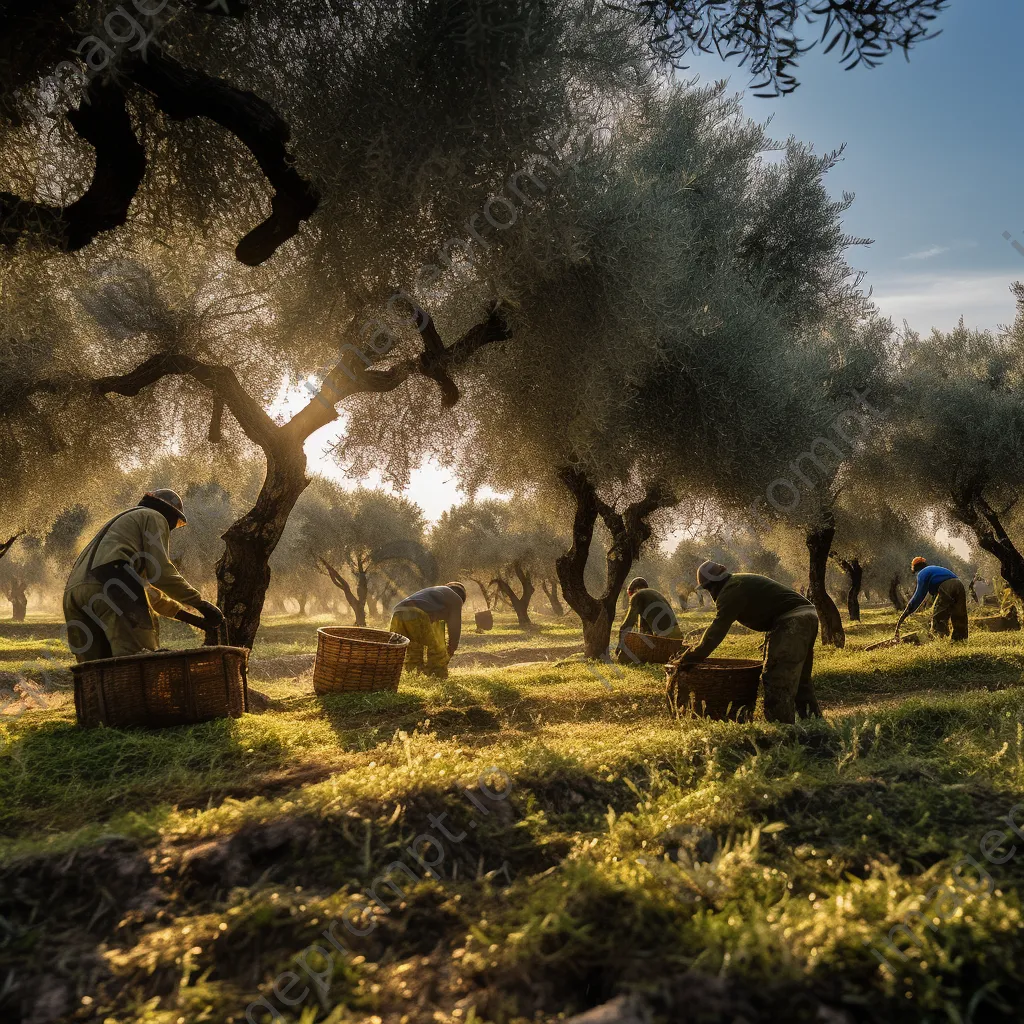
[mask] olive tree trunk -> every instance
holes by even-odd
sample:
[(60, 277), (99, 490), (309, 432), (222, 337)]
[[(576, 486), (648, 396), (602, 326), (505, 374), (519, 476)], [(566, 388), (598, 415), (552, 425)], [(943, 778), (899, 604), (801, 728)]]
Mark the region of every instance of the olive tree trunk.
[(901, 580), (899, 573), (893, 575), (890, 581), (887, 594), (889, 600), (896, 611), (902, 612), (906, 606), (906, 602), (903, 597), (900, 584)]
[(848, 578), (849, 586), (847, 597), (848, 614), (851, 622), (857, 622), (861, 621), (860, 595), (862, 591), (863, 573), (863, 568), (857, 558), (847, 560), (835, 555), (835, 560)]
[(283, 533), (288, 517), (307, 484), (305, 455), (300, 444), (296, 452), (268, 452), (266, 476), (254, 506), (231, 526), (223, 536), (225, 551), (215, 567), (218, 586), (218, 603), (224, 612), (229, 644), (252, 648), (257, 633), (271, 575), (269, 560)]
[(508, 581), (500, 576), (491, 582), (509, 603), (517, 615), (518, 624), (522, 629), (531, 628), (533, 624), (529, 616), (529, 607), (535, 591), (535, 586), (529, 573), (518, 563), (514, 563), (512, 567), (521, 587), (521, 594), (517, 595)]
[[(651, 538), (650, 516), (659, 509), (675, 504), (675, 497), (660, 483), (649, 484), (643, 497), (619, 513), (601, 499), (592, 483), (582, 471), (568, 468), (561, 471), (560, 478), (573, 497), (574, 511), (571, 548), (555, 561), (559, 582), (566, 601), (579, 616), (583, 627), (585, 656), (594, 659), (607, 659), (617, 600), (631, 568), (639, 556), (642, 546)], [(590, 594), (585, 582), (584, 575), (598, 516), (602, 519), (612, 538), (606, 554), (606, 581), (604, 591), (596, 596)]]
[(821, 643), (839, 648), (845, 647), (845, 635), (839, 610), (826, 590), (826, 573), (835, 531), (834, 519), (828, 515), (816, 526), (808, 530), (805, 538), (809, 556), (809, 581), (808, 596), (817, 611), (821, 627)]
[(342, 591), (354, 615), (354, 626), (363, 627), (367, 626), (366, 611), (368, 595), (368, 587), (367, 574), (361, 570), (356, 571), (357, 584), (354, 590), (339, 570), (321, 556), (319, 560), (324, 567), (332, 583)]
[(1007, 534), (1001, 520), (1002, 513), (997, 512), (980, 493), (975, 492), (967, 495), (959, 495), (954, 501), (954, 511), (957, 518), (973, 531), (981, 548), (994, 556), (999, 562), (1001, 575), (1018, 601), (1024, 601), (1024, 558)]
[(548, 601), (552, 614), (557, 617), (563, 617), (566, 613), (565, 607), (563, 606), (559, 597), (558, 586), (557, 580), (542, 580), (541, 586)]
[(12, 621), (16, 623), (20, 623), (24, 622), (27, 614), (27, 608), (28, 598), (25, 585), (21, 579), (16, 578), (11, 581), (8, 593), (8, 596), (13, 608)]

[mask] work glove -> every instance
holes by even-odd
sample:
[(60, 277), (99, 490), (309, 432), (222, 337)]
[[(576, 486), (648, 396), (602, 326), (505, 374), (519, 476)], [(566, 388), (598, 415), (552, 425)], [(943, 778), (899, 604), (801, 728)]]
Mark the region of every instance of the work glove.
[(185, 623), (196, 628), (205, 629), (205, 620), (187, 609), (181, 609), (173, 615), (175, 619)]
[(223, 623), (224, 619), (223, 613), (219, 607), (210, 602), (200, 600), (195, 603), (195, 607), (202, 615), (205, 621), (205, 628), (209, 630), (216, 629)]

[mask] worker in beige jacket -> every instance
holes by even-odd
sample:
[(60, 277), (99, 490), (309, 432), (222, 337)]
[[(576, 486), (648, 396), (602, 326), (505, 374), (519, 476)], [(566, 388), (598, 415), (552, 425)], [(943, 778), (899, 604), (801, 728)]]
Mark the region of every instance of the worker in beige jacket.
[(170, 531), (187, 522), (180, 497), (173, 490), (160, 489), (147, 493), (135, 507), (122, 512), (108, 521), (80, 554), (67, 581), (63, 602), (69, 647), (79, 662), (137, 654), (159, 649), (159, 632), (156, 617), (180, 618), (186, 604), (201, 612), (207, 629), (218, 629), (224, 617), (215, 604), (203, 600), (198, 591), (181, 576), (169, 558)]

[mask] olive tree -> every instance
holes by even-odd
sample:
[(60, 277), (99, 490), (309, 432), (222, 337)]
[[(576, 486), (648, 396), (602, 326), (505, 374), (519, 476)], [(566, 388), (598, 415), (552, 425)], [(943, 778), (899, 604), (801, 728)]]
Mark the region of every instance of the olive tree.
[(530, 606), (540, 582), (554, 611), (557, 615), (557, 585), (549, 579), (556, 559), (565, 544), (549, 523), (546, 510), (534, 500), (518, 496), (509, 501), (495, 500), (468, 502), (445, 512), (430, 533), (431, 549), (447, 577), (464, 577), (476, 585), (489, 609), (496, 595), (500, 595), (516, 613), (519, 626), (531, 627)]
[[(587, 655), (604, 656), (621, 587), (664, 514), (689, 491), (712, 495), (726, 507), (744, 507), (758, 492), (756, 473), (779, 469), (795, 448), (794, 421), (815, 422), (823, 366), (815, 340), (827, 312), (855, 300), (842, 252), (852, 242), (838, 226), (849, 199), (832, 201), (821, 180), (836, 157), (818, 158), (793, 144), (776, 167), (763, 164), (758, 155), (772, 146), (761, 127), (747, 120), (722, 88), (695, 89), (677, 86), (646, 97), (578, 160), (562, 186), (500, 253), (488, 253), (481, 264), (501, 294), (514, 342), (482, 352), (478, 372), (468, 374), (455, 430), (445, 431), (426, 408), (417, 420), (418, 434), (375, 440), (360, 425), (374, 415), (353, 417), (349, 454), (402, 473), (404, 461), (428, 448), (457, 465), (469, 488), (485, 482), (505, 491), (531, 480), (571, 524), (569, 548), (557, 562), (562, 593), (583, 623)], [(598, 521), (609, 533), (603, 586), (594, 594), (585, 578)]]
[[(267, 261), (309, 224), (316, 226), (338, 215), (337, 190), (322, 156), (340, 137), (357, 141), (371, 124), (379, 126), (379, 150), (385, 154), (400, 144), (419, 164), (429, 136), (488, 112), (477, 100), (486, 95), (499, 115), (499, 133), (480, 136), (471, 161), (519, 123), (528, 123), (544, 64), (524, 65), (522, 51), (546, 36), (558, 43), (545, 54), (547, 65), (580, 49), (573, 39), (558, 38), (557, 25), (567, 22), (594, 40), (608, 39), (612, 17), (657, 59), (680, 65), (692, 49), (736, 55), (769, 94), (791, 91), (808, 30), (847, 67), (873, 65), (897, 48), (906, 52), (932, 34), (932, 22), (947, 0), (864, 0), (858, 3), (805, 0), (753, 5), (745, 0), (708, 4), (702, 0), (560, 0), (406, 0), (352, 4), (349, 0), (293, 0), (287, 6), (255, 0), (127, 0), (114, 10), (96, 0), (41, 0), (0, 4), (0, 171), (14, 190), (0, 192), (0, 244), (77, 251), (134, 228), (174, 240), (183, 223), (235, 242), (235, 258), (251, 266)], [(337, 177), (351, 178), (352, 161), (335, 163)], [(397, 111), (408, 114), (403, 124), (394, 125)], [(321, 73), (313, 92), (311, 69)]]
[(935, 509), (944, 524), (973, 538), (979, 547), (998, 561), (1000, 573), (1018, 600), (1024, 598), (1024, 556), (1019, 545), (1021, 500), (1024, 490), (1024, 285), (1013, 286), (1019, 308), (1013, 325), (996, 333), (974, 330), (961, 323), (951, 332), (933, 331), (927, 339), (911, 333), (902, 354), (903, 371), (898, 411), (877, 449), (877, 471), (879, 480), (900, 481), (896, 497), (906, 509)]
[[(505, 231), (558, 184), (570, 155), (569, 132), (586, 138), (655, 74), (637, 19), (607, 7), (584, 19), (576, 2), (496, 4), (481, 22), (473, 6), (425, 0), (398, 5), (298, 5), (283, 33), (277, 8), (265, 7), (251, 30), (183, 15), (165, 46), (202, 46), (243, 85), (261, 73), (264, 99), (290, 126), (301, 159), (294, 164), (281, 146), (288, 133), (255, 100), (251, 106), (277, 143), (276, 158), (319, 193), (319, 216), (291, 238), (288, 262), (272, 268), (225, 264), (220, 249), (264, 199), (266, 165), (241, 162), (233, 145), (209, 160), (212, 139), (225, 140), (194, 107), (207, 102), (209, 81), (189, 79), (191, 94), (158, 105), (158, 131), (175, 135), (131, 202), (140, 215), (69, 256), (46, 260), (70, 340), (48, 365), (67, 374), (43, 373), (26, 391), (30, 396), (56, 390), (93, 404), (81, 425), (126, 418), (134, 425), (119, 434), (125, 447), (155, 455), (171, 439), (191, 451), (262, 451), (268, 472), (255, 502), (225, 533), (225, 550), (217, 566), (218, 593), (233, 643), (252, 645), (269, 579), (269, 558), (307, 481), (304, 443), (315, 431), (340, 419), (339, 407), (359, 395), (401, 391), (412, 414), (422, 401), (448, 409), (460, 400), (458, 377), (483, 349), (511, 337), (500, 290), (481, 271), (480, 253), (499, 248)], [(244, 237), (245, 259), (282, 244), (296, 225), (289, 199), (277, 190), (269, 219)], [(286, 420), (267, 413), (287, 380), (309, 388), (308, 401)], [(140, 119), (149, 117), (152, 89), (139, 85)], [(136, 85), (127, 73), (109, 87), (135, 97)], [(14, 312), (27, 327), (40, 324), (28, 302)], [(228, 192), (243, 199), (242, 208), (218, 203)], [(147, 74), (161, 74), (167, 67), (158, 59)], [(463, 296), (457, 311), (449, 308), (452, 295)], [(228, 108), (234, 100), (213, 89)]]
[(15, 551), (0, 561), (0, 592), (12, 605), (12, 621), (19, 623), (25, 621), (30, 591), (42, 586), (46, 581), (48, 576), (42, 541), (37, 537), (30, 535), (23, 537)]
[(318, 478), (305, 494), (296, 511), (297, 522), (293, 545), (305, 553), (308, 571), (322, 573), (342, 592), (353, 613), (355, 626), (367, 625), (367, 604), (372, 590), (382, 596), (387, 604), (403, 584), (435, 582), (424, 575), (431, 572), (432, 562), (426, 555), (423, 543), (424, 523), (422, 510), (413, 502), (385, 491), (363, 488), (348, 490), (324, 478)]

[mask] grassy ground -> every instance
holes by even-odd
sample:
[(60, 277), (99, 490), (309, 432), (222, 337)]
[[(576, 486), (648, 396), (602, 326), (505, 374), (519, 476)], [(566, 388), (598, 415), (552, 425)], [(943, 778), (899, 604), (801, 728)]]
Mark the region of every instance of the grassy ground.
[[(1024, 840), (999, 821), (1024, 801), (1024, 653), (1020, 634), (978, 634), (962, 649), (937, 642), (867, 653), (862, 648), (891, 629), (892, 615), (870, 611), (842, 651), (819, 652), (815, 680), (827, 719), (791, 727), (668, 719), (661, 669), (587, 666), (573, 622), (549, 620), (527, 634), (501, 616), (493, 634), (470, 633), (446, 683), (409, 674), (396, 694), (319, 698), (310, 691), (316, 620), (270, 619), (252, 656), (252, 680), (272, 701), (260, 715), (159, 732), (77, 729), (55, 622), (0, 628), (0, 874), (0, 1019), (190, 1023), (194, 1021), (495, 1022), (553, 1021), (630, 992), (661, 1021), (1016, 1021), (1024, 967), (1020, 891), (1024, 878)], [(759, 635), (730, 635), (723, 654), (756, 655)], [(182, 626), (167, 641), (190, 646), (195, 637)]]

